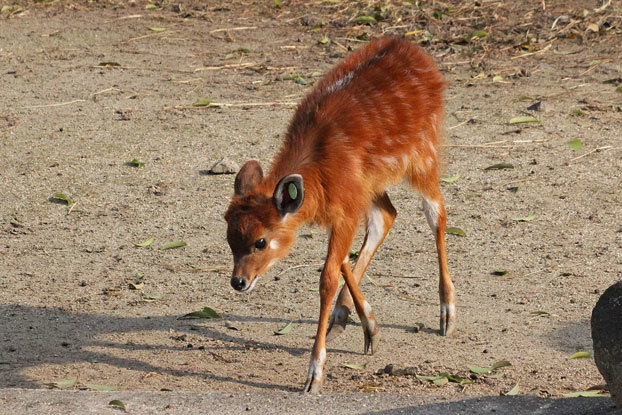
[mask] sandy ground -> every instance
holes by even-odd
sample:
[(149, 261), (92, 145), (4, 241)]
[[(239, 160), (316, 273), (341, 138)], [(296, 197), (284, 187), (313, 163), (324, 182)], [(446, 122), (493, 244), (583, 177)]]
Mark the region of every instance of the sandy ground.
[[(314, 29), (311, 20), (334, 9), (311, 8), (234, 3), (222, 6), (145, 9), (145, 3), (33, 4), (12, 15), (0, 13), (0, 335), (0, 387), (41, 388), (58, 381), (78, 378), (77, 388), (95, 385), (117, 386), (124, 390), (208, 392), (297, 391), (304, 383), (318, 312), (318, 271), (326, 251), (326, 232), (304, 227), (292, 253), (265, 276), (250, 295), (235, 293), (228, 283), (233, 260), (226, 242), (223, 216), (233, 189), (233, 175), (207, 175), (208, 167), (225, 155), (240, 163), (255, 157), (267, 168), (280, 143), (295, 104), (309, 89), (316, 73), (323, 73), (361, 43), (349, 40), (360, 26), (334, 24)], [(455, 400), (501, 393), (519, 384), (519, 394), (553, 397), (603, 384), (592, 358), (567, 360), (575, 351), (591, 351), (589, 317), (600, 293), (622, 276), (622, 130), (619, 27), (599, 35), (567, 36), (539, 44), (524, 58), (513, 44), (486, 44), (487, 53), (470, 55), (469, 45), (423, 42), (447, 79), (444, 175), (461, 177), (443, 186), (450, 225), (464, 229), (466, 237), (447, 235), (449, 262), (457, 292), (458, 332), (452, 339), (438, 336), (437, 267), (433, 241), (416, 194), (401, 185), (388, 190), (399, 216), (361, 285), (381, 325), (380, 350), (373, 356), (362, 355), (363, 339), (357, 316), (344, 334), (328, 345), (326, 392), (405, 393)], [(416, 367), (419, 375), (455, 374), (473, 379), (474, 384), (440, 386), (412, 377), (375, 373), (390, 363)], [(179, 316), (209, 306), (222, 315), (218, 320), (183, 320)], [(489, 366), (501, 359), (512, 364), (489, 375), (470, 375), (469, 366)], [(199, 97), (236, 106), (192, 108)], [(511, 117), (536, 116), (538, 123), (508, 124)], [(564, 9), (542, 14), (547, 28)], [(165, 250), (159, 248), (172, 241), (186, 241), (187, 247)], [(61, 192), (74, 202), (69, 207), (52, 197)], [(496, 163), (511, 163), (514, 169), (485, 170)], [(292, 320), (292, 331), (286, 335), (273, 334)], [(572, 149), (566, 142), (581, 139), (581, 150)], [(153, 244), (140, 248), (134, 245), (153, 237)], [(365, 369), (350, 369), (342, 364), (365, 364)], [(145, 163), (141, 169), (130, 165), (133, 158)], [(570, 1), (567, 12), (583, 13)], [(538, 15), (540, 1), (527, 6)], [(293, 73), (302, 75), (306, 82), (289, 79)], [(541, 100), (539, 112), (526, 109)], [(387, 33), (405, 33), (412, 26)], [(514, 220), (534, 215), (531, 221)]]

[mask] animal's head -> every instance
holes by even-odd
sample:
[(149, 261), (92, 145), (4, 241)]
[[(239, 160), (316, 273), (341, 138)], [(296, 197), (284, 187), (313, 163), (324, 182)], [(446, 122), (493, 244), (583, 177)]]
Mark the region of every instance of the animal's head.
[(288, 216), (298, 211), (304, 201), (304, 186), (302, 176), (295, 174), (284, 176), (272, 189), (264, 180), (262, 169), (257, 161), (251, 160), (244, 165), (235, 178), (234, 195), (225, 216), (227, 224), (227, 240), (232, 251), (234, 259), (234, 266), (231, 282), (232, 287), (239, 291), (249, 291), (253, 289), (259, 275), (265, 272), (288, 253), (295, 239), (295, 223)]

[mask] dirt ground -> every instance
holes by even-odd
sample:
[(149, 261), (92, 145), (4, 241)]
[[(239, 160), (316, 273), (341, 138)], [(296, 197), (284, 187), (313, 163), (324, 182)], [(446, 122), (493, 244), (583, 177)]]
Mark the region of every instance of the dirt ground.
[[(147, 9), (145, 2), (50, 2), (17, 4), (3, 0), (0, 25), (0, 387), (40, 388), (57, 381), (79, 378), (79, 384), (117, 386), (125, 390), (224, 391), (299, 390), (304, 383), (319, 307), (318, 272), (326, 251), (326, 232), (304, 227), (291, 254), (263, 277), (251, 294), (236, 293), (228, 284), (233, 261), (225, 239), (224, 213), (233, 190), (233, 175), (208, 175), (207, 170), (224, 155), (240, 163), (255, 157), (267, 168), (280, 143), (295, 104), (312, 86), (312, 81), (369, 38), (385, 34), (405, 35), (431, 52), (447, 80), (444, 176), (460, 178), (443, 186), (449, 225), (465, 230), (466, 236), (447, 235), (449, 263), (457, 292), (458, 331), (451, 339), (438, 336), (438, 272), (433, 240), (416, 194), (401, 185), (388, 190), (399, 213), (394, 227), (373, 261), (361, 286), (381, 326), (379, 351), (373, 356), (362, 355), (363, 337), (357, 316), (342, 335), (329, 344), (324, 391), (421, 394), (447, 399), (500, 394), (519, 384), (519, 394), (557, 397), (604, 383), (592, 359), (567, 359), (577, 351), (591, 352), (589, 317), (600, 293), (622, 276), (622, 98), (620, 4), (591, 1), (547, 2), (425, 2), (419, 3), (323, 2), (260, 2), (158, 3)], [(449, 383), (440, 387), (412, 376), (376, 375), (386, 364), (415, 365), (420, 376), (446, 372), (474, 379), (472, 384)], [(489, 375), (469, 375), (469, 366), (489, 366), (501, 359), (512, 364)], [(208, 306), (223, 318), (192, 321), (178, 317)], [(200, 97), (230, 105), (192, 106)], [(534, 116), (539, 122), (509, 124), (517, 116)], [(161, 250), (166, 243), (185, 241), (183, 248)], [(74, 202), (70, 207), (53, 197), (61, 192)], [(292, 321), (291, 333), (279, 336), (273, 333)], [(366, 25), (359, 17), (375, 15), (379, 23)], [(512, 163), (513, 169), (485, 169), (499, 163)], [(580, 138), (583, 148), (575, 150), (566, 142)], [(134, 245), (153, 237), (155, 242), (145, 248)], [(362, 369), (346, 368), (343, 364), (367, 365)], [(539, 111), (526, 109), (540, 101)]]

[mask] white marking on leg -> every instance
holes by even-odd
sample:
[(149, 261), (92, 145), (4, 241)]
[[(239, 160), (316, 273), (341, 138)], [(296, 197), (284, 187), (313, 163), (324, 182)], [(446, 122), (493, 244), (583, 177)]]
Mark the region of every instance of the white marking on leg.
[(449, 318), (449, 316), (454, 316), (455, 314), (455, 306), (454, 304), (442, 303), (441, 306), (441, 313), (446, 312), (446, 314)]
[(314, 359), (312, 353), (310, 360), (310, 364), (308, 372), (308, 378), (313, 378), (318, 381), (320, 381), (322, 377), (323, 367), (325, 363), (326, 357), (326, 348), (321, 349), (319, 359)]
[(440, 211), (440, 207), (439, 203), (424, 197), (423, 200), (423, 206), (425, 215), (427, 220), (430, 227), (436, 236), (436, 232), (438, 224), (438, 218)]
[(372, 311), (370, 304), (365, 300), (363, 304), (363, 308), (365, 316), (368, 318), (369, 318)]

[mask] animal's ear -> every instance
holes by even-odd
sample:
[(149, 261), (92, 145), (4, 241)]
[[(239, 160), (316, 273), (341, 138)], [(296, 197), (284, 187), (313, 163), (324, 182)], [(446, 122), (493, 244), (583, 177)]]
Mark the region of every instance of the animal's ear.
[(278, 183), (275, 189), (273, 197), (277, 209), (282, 217), (289, 213), (293, 213), (297, 211), (303, 203), (304, 197), (304, 185), (302, 176), (298, 174), (292, 174), (282, 178)]
[(258, 185), (263, 178), (263, 172), (259, 163), (255, 160), (248, 160), (236, 175), (234, 187), (235, 195), (242, 196), (246, 194)]

